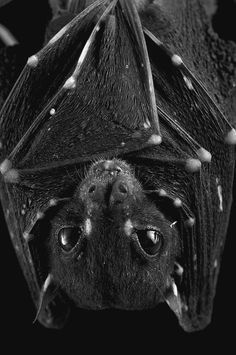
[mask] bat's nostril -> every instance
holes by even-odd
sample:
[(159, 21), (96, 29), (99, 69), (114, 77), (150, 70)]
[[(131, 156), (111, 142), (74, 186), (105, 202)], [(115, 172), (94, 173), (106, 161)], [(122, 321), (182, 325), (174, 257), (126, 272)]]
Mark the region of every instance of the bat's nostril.
[(110, 197), (110, 201), (111, 205), (119, 203), (117, 204), (119, 204), (124, 202), (128, 196), (129, 188), (128, 190), (128, 185), (122, 181), (116, 181), (113, 185)]
[(96, 189), (96, 185), (93, 184), (93, 186), (92, 184), (88, 190), (88, 193), (91, 194), (93, 194), (94, 193)]
[(123, 183), (120, 183), (118, 186), (118, 191), (123, 194), (127, 194), (128, 190), (127, 186)]

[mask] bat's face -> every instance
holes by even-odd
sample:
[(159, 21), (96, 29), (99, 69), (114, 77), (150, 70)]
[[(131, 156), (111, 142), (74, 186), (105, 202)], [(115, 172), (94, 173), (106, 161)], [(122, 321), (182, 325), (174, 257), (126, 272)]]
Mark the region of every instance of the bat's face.
[(72, 199), (59, 213), (52, 222), (51, 247), (52, 274), (69, 296), (80, 307), (96, 309), (111, 307), (130, 309), (136, 309), (155, 306), (158, 302), (162, 301), (169, 286), (169, 280), (174, 268), (174, 263), (178, 248), (177, 233), (171, 224), (159, 210), (157, 205), (148, 197), (129, 165), (119, 160), (101, 160), (91, 166), (86, 177), (79, 185)]

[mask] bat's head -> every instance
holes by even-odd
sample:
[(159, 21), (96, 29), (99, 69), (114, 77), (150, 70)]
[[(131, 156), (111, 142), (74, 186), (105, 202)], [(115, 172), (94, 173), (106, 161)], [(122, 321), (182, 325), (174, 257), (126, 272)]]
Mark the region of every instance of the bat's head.
[(127, 309), (141, 309), (155, 306), (161, 301), (165, 300), (172, 285), (171, 281), (178, 249), (178, 240), (176, 231), (169, 220), (162, 213), (155, 202), (145, 191), (135, 174), (132, 167), (120, 160), (102, 160), (92, 165), (85, 177), (78, 187), (71, 201), (63, 207), (53, 221), (51, 241), (52, 259), (52, 274), (62, 288), (79, 307), (97, 309), (111, 307)]

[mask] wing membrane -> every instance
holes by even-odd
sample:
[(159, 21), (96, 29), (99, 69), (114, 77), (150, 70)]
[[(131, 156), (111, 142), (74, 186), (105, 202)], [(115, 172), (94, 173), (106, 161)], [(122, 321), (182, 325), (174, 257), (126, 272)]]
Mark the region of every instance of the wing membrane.
[[(184, 220), (179, 225), (182, 251), (183, 279), (180, 290), (182, 311), (178, 314), (181, 325), (187, 330), (199, 329), (207, 324), (211, 316), (214, 295), (219, 263), (231, 202), (232, 175), (234, 156), (233, 148), (224, 144), (224, 139), (231, 126), (204, 87), (188, 69), (178, 55), (170, 52), (148, 29), (143, 29), (136, 7), (131, 1), (118, 0), (114, 1), (98, 0), (62, 28), (40, 52), (30, 58), (0, 113), (0, 134), (1, 144), (2, 198), (6, 217), (16, 251), (20, 250), (22, 257), (20, 261), (36, 304), (40, 303), (40, 289), (44, 286), (35, 269), (28, 236), (32, 233), (40, 218), (52, 207), (54, 202), (64, 198), (66, 191), (71, 189), (79, 164), (88, 164), (99, 158), (124, 157), (129, 161), (135, 161), (143, 177), (149, 174), (153, 190), (164, 189), (169, 195), (181, 199), (189, 214), (195, 218), (196, 224), (189, 229)], [(201, 159), (203, 169), (191, 175), (184, 167), (189, 159)], [(11, 179), (6, 168), (8, 164), (17, 177)], [(219, 205), (219, 185), (223, 193), (223, 207)], [(55, 319), (54, 327), (58, 314), (49, 315)], [(31, 200), (31, 209), (26, 207)], [(46, 312), (43, 322), (48, 319)]]

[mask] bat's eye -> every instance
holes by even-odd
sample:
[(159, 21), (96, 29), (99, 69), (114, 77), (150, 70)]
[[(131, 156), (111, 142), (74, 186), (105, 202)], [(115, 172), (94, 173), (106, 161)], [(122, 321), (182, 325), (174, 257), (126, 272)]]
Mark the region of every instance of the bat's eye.
[(163, 237), (162, 233), (158, 230), (155, 230), (147, 229), (145, 230), (136, 230), (136, 234), (138, 238), (139, 243), (141, 247), (145, 253), (152, 256), (157, 254), (160, 250), (163, 244)]
[(58, 241), (60, 246), (64, 251), (69, 252), (76, 246), (80, 238), (82, 232), (81, 228), (77, 227), (63, 227), (58, 233)]

